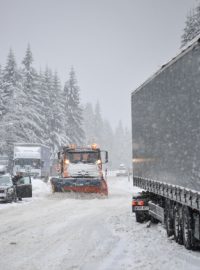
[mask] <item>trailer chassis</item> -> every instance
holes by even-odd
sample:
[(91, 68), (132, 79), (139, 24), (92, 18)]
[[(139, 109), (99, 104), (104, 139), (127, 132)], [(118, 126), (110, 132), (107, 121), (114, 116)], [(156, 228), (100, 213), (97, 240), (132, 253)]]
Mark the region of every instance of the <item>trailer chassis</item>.
[(145, 205), (148, 205), (148, 210), (146, 213), (146, 218), (140, 219), (140, 215), (144, 217), (144, 213), (138, 209), (132, 211), (136, 213), (136, 221), (144, 221), (150, 219), (155, 222), (155, 221), (159, 221), (163, 223), (167, 231), (167, 235), (170, 236), (174, 235), (174, 238), (177, 243), (183, 245), (188, 249), (195, 249), (200, 246), (200, 193), (183, 187), (165, 183), (149, 179), (133, 176), (133, 184), (138, 187), (144, 190), (141, 194), (140, 199), (144, 200), (145, 197)]

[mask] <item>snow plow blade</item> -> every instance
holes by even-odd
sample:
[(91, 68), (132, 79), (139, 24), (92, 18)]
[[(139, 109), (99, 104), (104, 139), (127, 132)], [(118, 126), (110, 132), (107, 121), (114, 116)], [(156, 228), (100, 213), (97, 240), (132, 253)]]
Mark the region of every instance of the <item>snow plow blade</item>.
[(51, 178), (50, 183), (51, 181), (52, 191), (55, 192), (69, 192), (88, 193), (93, 193), (105, 195), (107, 196), (108, 194), (108, 190), (106, 182), (104, 179), (92, 178)]

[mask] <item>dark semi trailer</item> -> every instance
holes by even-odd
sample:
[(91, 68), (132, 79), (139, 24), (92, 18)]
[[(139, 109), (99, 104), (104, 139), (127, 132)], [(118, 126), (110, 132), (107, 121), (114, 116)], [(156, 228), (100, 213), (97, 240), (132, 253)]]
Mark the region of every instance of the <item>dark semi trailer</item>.
[(132, 127), (133, 169), (133, 184), (138, 187), (145, 190), (138, 195), (133, 197), (132, 205), (132, 209), (136, 214), (136, 221), (141, 222), (150, 219), (154, 222), (160, 221), (165, 225), (168, 236), (174, 235), (176, 242), (180, 244), (184, 244), (187, 249), (193, 249), (200, 245), (200, 35), (186, 48), (184, 48), (178, 55), (165, 65), (142, 85), (132, 93)]

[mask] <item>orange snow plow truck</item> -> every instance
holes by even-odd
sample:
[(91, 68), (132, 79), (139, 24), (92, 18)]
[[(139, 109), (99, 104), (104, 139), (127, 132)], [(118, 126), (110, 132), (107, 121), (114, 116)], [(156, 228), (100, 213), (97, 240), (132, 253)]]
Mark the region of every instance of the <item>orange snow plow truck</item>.
[[(59, 168), (58, 169), (60, 177), (54, 177), (50, 180), (53, 192), (69, 192), (90, 193), (94, 193), (108, 196), (108, 189), (106, 181), (103, 173), (102, 164), (108, 163), (108, 152), (101, 150), (95, 143), (89, 147), (76, 147), (75, 145), (71, 145), (63, 147), (62, 151), (58, 153)], [(102, 156), (105, 158), (102, 161)]]

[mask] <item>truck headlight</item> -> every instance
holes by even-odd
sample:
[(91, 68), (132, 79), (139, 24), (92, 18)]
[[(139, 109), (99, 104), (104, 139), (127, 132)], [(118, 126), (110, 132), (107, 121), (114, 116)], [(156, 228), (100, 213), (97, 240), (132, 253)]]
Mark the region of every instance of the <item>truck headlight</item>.
[(68, 159), (65, 159), (64, 162), (65, 164), (69, 165), (69, 163), (70, 163)]
[(98, 165), (100, 165), (102, 163), (101, 160), (97, 160), (96, 163)]

